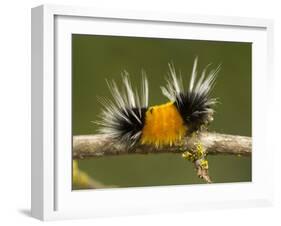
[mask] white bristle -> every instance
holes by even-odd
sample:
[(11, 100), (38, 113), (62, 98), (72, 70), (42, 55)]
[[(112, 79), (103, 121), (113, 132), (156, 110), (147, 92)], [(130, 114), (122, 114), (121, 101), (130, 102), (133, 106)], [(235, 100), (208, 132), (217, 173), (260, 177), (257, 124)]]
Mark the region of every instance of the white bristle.
[[(205, 94), (209, 94), (209, 93), (213, 86), (215, 81), (216, 76), (220, 69), (219, 65), (215, 70), (211, 70), (207, 75), (207, 70), (210, 65), (210, 64), (205, 67), (199, 79), (197, 81), (197, 74), (198, 74), (197, 70), (198, 58), (196, 57), (194, 61), (188, 92), (192, 93), (192, 92), (199, 95)], [(184, 87), (181, 75), (177, 76), (173, 65), (169, 64), (169, 69), (170, 69), (168, 78), (166, 79), (167, 83), (166, 87), (161, 87), (162, 93), (171, 101), (175, 101), (177, 97), (181, 94), (186, 93), (187, 91), (186, 87)]]
[[(129, 125), (135, 126), (133, 121), (137, 121), (138, 123), (142, 123), (141, 119), (142, 113), (142, 108), (148, 108), (148, 81), (144, 71), (142, 71), (142, 82), (140, 91), (141, 95), (139, 97), (138, 90), (133, 91), (129, 75), (126, 71), (121, 74), (122, 76), (123, 88), (119, 88), (115, 81), (106, 81), (112, 96), (112, 100), (105, 98), (98, 98), (99, 102), (103, 105), (103, 109), (98, 119), (100, 120), (93, 122), (100, 126), (99, 131), (101, 133), (107, 134), (114, 137), (119, 138), (123, 140), (130, 141), (132, 145), (136, 142), (135, 140), (140, 137), (141, 133), (140, 131), (135, 133), (129, 132), (124, 134), (124, 131), (120, 131), (119, 125), (121, 121), (125, 122)], [(135, 112), (137, 110), (138, 114)]]

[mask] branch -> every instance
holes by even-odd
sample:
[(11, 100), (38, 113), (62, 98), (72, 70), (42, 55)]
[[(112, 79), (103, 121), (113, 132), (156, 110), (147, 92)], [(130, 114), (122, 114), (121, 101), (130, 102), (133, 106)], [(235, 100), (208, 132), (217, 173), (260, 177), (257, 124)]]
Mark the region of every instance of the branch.
[(167, 146), (156, 149), (155, 147), (151, 146), (143, 145), (139, 145), (133, 150), (128, 149), (125, 145), (120, 143), (108, 136), (104, 135), (83, 135), (73, 136), (73, 159), (80, 159), (92, 157), (98, 157), (110, 155), (133, 154), (163, 153), (181, 153), (187, 150), (191, 150), (194, 146), (194, 143), (199, 141), (203, 145), (206, 150), (206, 154), (228, 154), (246, 156), (250, 156), (251, 154), (252, 141), (251, 137), (239, 136), (215, 133), (204, 132), (200, 134), (197, 138), (186, 137), (182, 143), (175, 145), (171, 147)]
[(212, 182), (209, 176), (208, 167), (201, 162), (205, 160), (205, 155), (210, 154), (227, 154), (249, 156), (251, 155), (252, 140), (251, 137), (239, 136), (215, 133), (210, 133), (204, 132), (192, 137), (186, 137), (181, 143), (171, 146), (167, 146), (159, 148), (156, 148), (152, 146), (144, 145), (137, 145), (134, 150), (130, 150), (126, 145), (119, 142), (106, 135), (85, 135), (73, 136), (73, 159), (80, 159), (92, 157), (98, 157), (110, 155), (132, 154), (165, 153), (179, 153), (188, 152), (196, 150), (196, 144), (200, 143), (204, 149), (204, 155), (194, 160), (195, 167), (197, 171), (198, 176), (208, 183)]

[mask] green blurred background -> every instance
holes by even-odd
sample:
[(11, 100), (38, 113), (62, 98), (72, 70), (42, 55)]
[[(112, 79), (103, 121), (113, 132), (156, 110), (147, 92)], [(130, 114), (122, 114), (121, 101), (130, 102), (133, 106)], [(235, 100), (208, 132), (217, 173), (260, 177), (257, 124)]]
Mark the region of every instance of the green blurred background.
[[(216, 111), (213, 123), (210, 127), (211, 131), (238, 135), (251, 136), (251, 43), (210, 41), (148, 38), (107, 36), (86, 35), (72, 34), (72, 125), (73, 135), (88, 134), (96, 134), (97, 126), (90, 122), (96, 120), (101, 110), (101, 106), (97, 100), (97, 96), (111, 97), (105, 79), (115, 79), (120, 85), (121, 71), (129, 71), (134, 87), (139, 87), (142, 68), (146, 71), (149, 82), (150, 105), (165, 103), (167, 99), (161, 94), (160, 86), (165, 85), (165, 80), (168, 70), (168, 63), (172, 61), (177, 69), (188, 82), (195, 57), (199, 56), (198, 67), (200, 72), (209, 62), (216, 68), (220, 63), (223, 67), (218, 75), (215, 87), (212, 93), (212, 97), (217, 97), (220, 103), (216, 107)], [(180, 154), (150, 154), (148, 155), (138, 155), (116, 156), (78, 160), (78, 167), (102, 185), (98, 187), (125, 187), (205, 183), (197, 177), (193, 164), (183, 159)], [(240, 182), (251, 181), (251, 157), (224, 156), (208, 156), (211, 177), (214, 182)], [(83, 188), (75, 185), (74, 189)]]

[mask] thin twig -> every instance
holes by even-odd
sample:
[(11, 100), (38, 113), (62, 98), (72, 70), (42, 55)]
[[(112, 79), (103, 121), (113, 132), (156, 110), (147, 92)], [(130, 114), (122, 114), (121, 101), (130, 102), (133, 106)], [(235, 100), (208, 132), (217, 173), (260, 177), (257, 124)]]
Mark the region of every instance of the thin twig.
[(108, 136), (99, 134), (97, 135), (83, 135), (73, 136), (73, 159), (80, 159), (94, 157), (98, 157), (110, 155), (135, 154), (162, 153), (181, 153), (187, 150), (191, 150), (194, 145), (194, 142), (198, 142), (198, 139), (206, 150), (207, 154), (228, 154), (246, 156), (250, 156), (251, 154), (252, 141), (251, 137), (240, 136), (224, 134), (204, 132), (199, 135), (195, 138), (187, 137), (179, 144), (172, 146), (167, 146), (158, 148), (152, 147), (154, 146), (139, 145), (133, 150), (128, 149), (125, 145), (115, 140)]

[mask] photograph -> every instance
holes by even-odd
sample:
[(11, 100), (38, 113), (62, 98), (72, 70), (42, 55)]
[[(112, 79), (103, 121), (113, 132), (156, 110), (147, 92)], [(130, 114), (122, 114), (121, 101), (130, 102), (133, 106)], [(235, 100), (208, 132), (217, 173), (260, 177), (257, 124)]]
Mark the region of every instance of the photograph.
[(214, 183), (243, 183), (252, 181), (252, 43), (208, 40), (182, 39), (83, 34), (76, 33), (71, 36), (72, 96), (72, 190), (185, 185), (201, 184), (205, 186)]

